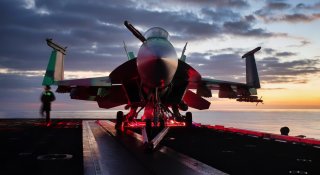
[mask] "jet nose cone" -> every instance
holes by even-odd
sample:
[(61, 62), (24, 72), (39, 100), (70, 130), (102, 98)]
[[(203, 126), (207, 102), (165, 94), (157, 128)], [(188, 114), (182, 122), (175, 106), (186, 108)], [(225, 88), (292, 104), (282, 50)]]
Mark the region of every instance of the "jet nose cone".
[(170, 83), (177, 69), (178, 61), (175, 50), (169, 42), (159, 41), (154, 41), (152, 42), (147, 42), (142, 45), (139, 51), (137, 61), (137, 65), (139, 73), (143, 83), (149, 86), (154, 87), (166, 86)]

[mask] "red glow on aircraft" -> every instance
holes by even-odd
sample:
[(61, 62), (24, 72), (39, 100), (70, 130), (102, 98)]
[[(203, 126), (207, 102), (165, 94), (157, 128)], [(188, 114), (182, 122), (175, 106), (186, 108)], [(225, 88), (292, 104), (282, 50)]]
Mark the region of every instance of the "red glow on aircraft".
[[(113, 70), (108, 76), (102, 77), (68, 80), (64, 80), (64, 55), (66, 55), (66, 48), (54, 43), (51, 39), (47, 39), (47, 44), (54, 49), (51, 55), (45, 76), (42, 85), (58, 85), (57, 93), (70, 93), (71, 99), (96, 101), (100, 108), (108, 109), (122, 105), (126, 105), (125, 109), (130, 109), (129, 113), (124, 115), (122, 111), (117, 112), (117, 119), (116, 128), (118, 129), (125, 123), (129, 123), (135, 126), (134, 121), (142, 110), (145, 110), (141, 121), (144, 121), (148, 132), (154, 127), (166, 128), (168, 126), (192, 126), (192, 113), (187, 111), (190, 107), (201, 110), (209, 109), (211, 102), (204, 98), (212, 97), (211, 90), (219, 90), (219, 98), (228, 98), (243, 102), (262, 102), (262, 100), (257, 98), (257, 89), (261, 87), (255, 61), (254, 54), (261, 49), (260, 46), (243, 55), (246, 62), (246, 83), (233, 82), (201, 77), (200, 73), (187, 63), (185, 52), (187, 44), (184, 46), (180, 59), (178, 56), (176, 50), (169, 39), (169, 33), (164, 29), (160, 27), (153, 27), (146, 31), (143, 35), (126, 20), (123, 24), (142, 42), (136, 57), (132, 51), (128, 53), (125, 46), (126, 55), (128, 56), (128, 60)], [(186, 115), (182, 115), (179, 111), (186, 111)]]

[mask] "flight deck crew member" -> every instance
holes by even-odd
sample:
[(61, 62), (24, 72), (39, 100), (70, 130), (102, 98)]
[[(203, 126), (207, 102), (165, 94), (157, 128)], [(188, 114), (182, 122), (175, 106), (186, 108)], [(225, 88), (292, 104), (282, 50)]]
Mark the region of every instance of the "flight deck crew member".
[(51, 102), (55, 100), (55, 98), (54, 93), (50, 91), (50, 86), (46, 86), (45, 85), (44, 90), (41, 96), (41, 100), (42, 104), (40, 112), (43, 117), (45, 112), (46, 118), (46, 123), (49, 124), (50, 120), (51, 103)]

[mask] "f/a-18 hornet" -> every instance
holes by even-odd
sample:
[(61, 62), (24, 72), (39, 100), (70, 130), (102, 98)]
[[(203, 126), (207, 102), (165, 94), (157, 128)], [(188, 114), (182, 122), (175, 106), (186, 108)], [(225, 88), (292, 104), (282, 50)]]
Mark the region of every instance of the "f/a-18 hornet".
[(186, 44), (179, 59), (175, 49), (168, 39), (169, 35), (167, 31), (159, 27), (153, 27), (146, 31), (143, 35), (129, 23), (125, 20), (124, 24), (142, 43), (136, 57), (132, 52), (127, 53), (128, 61), (120, 65), (107, 76), (101, 77), (70, 80), (64, 80), (64, 56), (66, 53), (66, 48), (60, 46), (52, 41), (52, 39), (47, 39), (47, 44), (53, 48), (47, 69), (43, 81), (43, 85), (58, 85), (57, 93), (70, 93), (71, 99), (97, 101), (99, 107), (107, 109), (126, 104), (125, 108), (131, 110), (125, 116), (120, 110), (117, 114), (117, 122), (116, 127), (122, 126), (122, 122), (126, 123), (134, 121), (140, 111), (144, 110), (141, 120), (146, 122), (146, 127), (158, 126), (163, 127), (167, 125), (168, 121), (185, 121), (186, 125), (190, 125), (192, 121), (191, 113), (187, 112), (185, 116), (181, 115), (179, 111), (187, 111), (189, 106), (190, 107), (201, 110), (208, 109), (211, 103), (202, 97), (208, 98), (213, 96), (211, 90), (218, 90), (218, 97), (235, 99), (242, 102), (262, 102), (262, 100), (257, 98), (257, 89), (260, 88), (260, 84), (254, 56), (255, 52), (259, 51), (261, 46), (243, 55), (242, 58), (246, 58), (246, 83), (233, 82), (204, 78), (192, 67), (186, 63), (186, 58), (185, 54)]

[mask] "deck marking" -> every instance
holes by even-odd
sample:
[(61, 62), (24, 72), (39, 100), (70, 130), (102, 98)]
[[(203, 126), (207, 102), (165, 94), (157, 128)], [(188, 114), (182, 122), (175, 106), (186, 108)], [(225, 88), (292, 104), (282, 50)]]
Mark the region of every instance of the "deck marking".
[[(225, 173), (206, 164), (190, 157), (165, 146), (161, 146), (161, 149), (159, 149), (160, 152), (177, 161), (189, 168), (199, 173), (200, 174), (221, 175), (227, 175), (227, 173)], [(102, 127), (108, 132), (114, 136), (116, 134), (113, 129), (114, 127), (114, 123), (110, 121), (106, 120), (101, 121), (101, 120), (97, 122)], [(130, 131), (130, 136), (142, 142), (143, 142), (143, 136), (134, 132)]]
[(177, 160), (186, 166), (202, 174), (221, 175), (227, 175), (227, 173), (225, 173), (204, 163), (190, 157), (184, 154), (177, 152), (172, 149), (165, 146), (162, 146), (160, 150), (159, 151), (163, 153), (168, 155), (170, 157)]
[[(97, 148), (97, 144), (93, 134), (88, 123), (88, 121), (83, 121), (83, 152), (84, 170), (84, 174), (87, 175), (91, 175), (93, 174), (98, 175), (102, 175), (97, 152), (96, 153)], [(93, 168), (92, 166), (93, 164)]]

